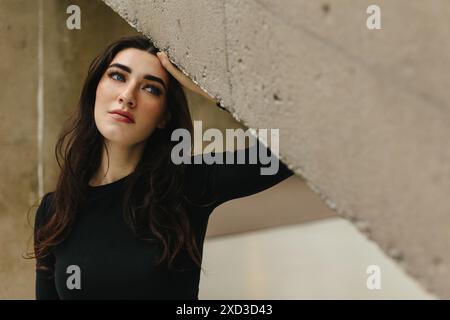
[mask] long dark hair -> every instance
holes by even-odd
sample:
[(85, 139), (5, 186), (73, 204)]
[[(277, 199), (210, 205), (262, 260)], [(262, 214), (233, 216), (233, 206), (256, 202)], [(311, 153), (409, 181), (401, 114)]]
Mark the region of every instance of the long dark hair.
[[(163, 129), (156, 129), (147, 140), (143, 154), (135, 170), (127, 180), (123, 206), (124, 219), (139, 238), (156, 241), (162, 245), (162, 253), (157, 265), (164, 263), (169, 268), (173, 268), (173, 263), (179, 252), (185, 249), (194, 263), (201, 268), (201, 256), (194, 233), (190, 225), (187, 212), (183, 203), (183, 190), (184, 168), (180, 165), (174, 165), (170, 157), (171, 151), (175, 143), (171, 141), (171, 134), (174, 129), (181, 128), (187, 129), (192, 135), (193, 128), (186, 97), (180, 83), (169, 73), (169, 81), (166, 110), (169, 114), (168, 121)], [(117, 53), (127, 48), (136, 48), (154, 55), (159, 51), (150, 40), (139, 35), (122, 38), (108, 45), (103, 52), (92, 61), (75, 112), (66, 123), (55, 147), (55, 155), (61, 171), (51, 203), (52, 213), (48, 221), (37, 229), (34, 250), (35, 257), (39, 259), (49, 254), (51, 249), (67, 238), (75, 219), (78, 206), (86, 201), (89, 181), (99, 168), (105, 140), (96, 127), (94, 119), (94, 108), (97, 85), (105, 71)], [(150, 231), (153, 239), (142, 236), (146, 231)]]

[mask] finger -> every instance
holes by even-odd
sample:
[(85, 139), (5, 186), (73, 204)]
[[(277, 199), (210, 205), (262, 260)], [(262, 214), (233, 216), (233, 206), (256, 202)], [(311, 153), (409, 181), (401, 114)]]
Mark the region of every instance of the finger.
[(180, 70), (173, 64), (172, 63), (165, 52), (157, 52), (157, 55), (160, 60), (160, 61), (164, 68), (176, 78), (180, 81), (183, 77), (184, 76)]
[(174, 76), (177, 77), (179, 72), (177, 68), (172, 64), (165, 53), (157, 53), (161, 63), (166, 70)]
[(160, 52), (162, 51), (158, 52), (157, 51), (157, 56), (161, 62), (164, 67), (170, 67), (171, 63), (167, 56), (168, 55), (164, 52)]

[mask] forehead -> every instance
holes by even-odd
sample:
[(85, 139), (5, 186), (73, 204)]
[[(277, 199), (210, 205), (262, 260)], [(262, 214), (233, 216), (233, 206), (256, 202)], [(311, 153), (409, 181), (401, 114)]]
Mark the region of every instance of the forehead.
[(167, 82), (167, 72), (162, 65), (160, 61), (156, 56), (152, 54), (139, 49), (133, 48), (127, 48), (117, 53), (113, 59), (110, 64), (117, 63), (122, 64), (131, 68), (132, 74), (138, 77), (142, 77), (147, 74), (150, 74), (162, 78), (166, 84)]

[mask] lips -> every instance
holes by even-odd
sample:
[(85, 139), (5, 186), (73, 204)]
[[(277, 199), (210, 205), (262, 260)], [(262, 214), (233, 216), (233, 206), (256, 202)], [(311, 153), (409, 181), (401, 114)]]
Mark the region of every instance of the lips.
[[(114, 114), (121, 116), (123, 120), (129, 120), (126, 122), (135, 123), (134, 117), (133, 116), (130, 112), (123, 110), (118, 109), (110, 112), (109, 113), (113, 115)], [(118, 119), (120, 119), (119, 117)]]

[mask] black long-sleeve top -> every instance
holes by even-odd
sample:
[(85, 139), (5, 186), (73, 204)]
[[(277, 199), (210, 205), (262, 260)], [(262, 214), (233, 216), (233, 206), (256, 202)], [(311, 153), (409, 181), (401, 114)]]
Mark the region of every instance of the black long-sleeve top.
[[(68, 237), (56, 247), (52, 248), (51, 253), (40, 261), (48, 270), (36, 269), (36, 299), (198, 299), (200, 270), (189, 258), (179, 260), (187, 266), (184, 271), (174, 271), (155, 267), (155, 262), (158, 257), (158, 247), (154, 244), (137, 239), (123, 219), (121, 211), (124, 185), (129, 176), (105, 185), (93, 187), (89, 186), (88, 203), (76, 216), (76, 220)], [(190, 164), (186, 164), (186, 194), (189, 198), (202, 199), (202, 203), (212, 202), (204, 206), (188, 203), (187, 209), (191, 225), (195, 233), (198, 246), (202, 254), (204, 240), (209, 216), (216, 207), (229, 200), (247, 196), (260, 192), (280, 182), (293, 174), (280, 160), (278, 173), (271, 175), (261, 175), (260, 169), (264, 166), (259, 161), (255, 164), (248, 163), (250, 148), (266, 147), (259, 143), (245, 150), (246, 164), (194, 164), (193, 156)], [(44, 196), (36, 214), (35, 229), (50, 217), (49, 205), (52, 200), (53, 191)], [(78, 276), (79, 287), (75, 286), (74, 276)], [(236, 160), (236, 150), (233, 154)]]

